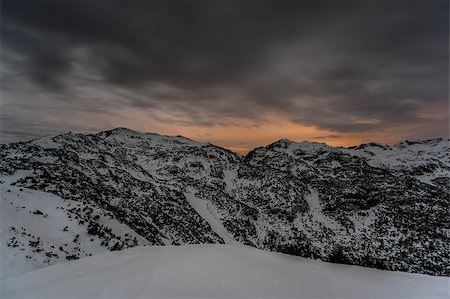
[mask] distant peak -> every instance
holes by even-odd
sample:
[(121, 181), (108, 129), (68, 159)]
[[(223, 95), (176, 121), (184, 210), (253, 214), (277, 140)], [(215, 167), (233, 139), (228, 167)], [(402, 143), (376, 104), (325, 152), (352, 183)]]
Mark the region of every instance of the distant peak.
[(109, 132), (120, 133), (142, 133), (128, 128), (122, 127), (118, 127), (116, 128), (102, 132), (101, 133)]
[(305, 151), (316, 151), (322, 149), (330, 149), (334, 148), (324, 143), (313, 142), (309, 141), (304, 141), (298, 142), (290, 140), (284, 138), (267, 145), (265, 148), (269, 150), (288, 150), (289, 148), (294, 150), (295, 149), (301, 149)]
[(288, 148), (289, 146), (290, 145), (294, 143), (293, 141), (283, 138), (284, 139), (280, 139), (266, 146), (267, 149), (280, 148)]
[(418, 144), (425, 144), (432, 145), (434, 146), (439, 144), (442, 142), (447, 142), (447, 144), (450, 140), (450, 139), (446, 139), (442, 138), (438, 137), (440, 138), (434, 138), (423, 140), (404, 140), (394, 145), (397, 146), (408, 146)]
[(279, 142), (280, 143), (284, 142), (287, 143), (293, 143), (295, 142), (285, 138), (282, 138), (275, 142), (275, 143)]
[(117, 128), (100, 132), (93, 135), (99, 136), (102, 138), (110, 138), (125, 140), (131, 139), (138, 140), (152, 140), (156, 142), (177, 143), (188, 143), (192, 145), (207, 145), (207, 143), (193, 140), (184, 136), (178, 135), (177, 136), (165, 135), (149, 132), (142, 132), (127, 128), (123, 127), (119, 127)]
[(306, 146), (308, 145), (321, 146), (329, 146), (325, 143), (321, 142), (310, 141), (306, 140), (300, 141), (294, 141), (284, 138), (283, 138), (276, 141), (269, 145), (269, 146), (274, 145), (284, 145), (282, 144), (289, 145), (293, 144)]
[(364, 149), (370, 147), (376, 147), (380, 148), (384, 150), (390, 149), (391, 148), (387, 145), (382, 144), (380, 143), (374, 142), (370, 142), (368, 143), (361, 144), (358, 146), (352, 146), (347, 148), (350, 149)]
[(143, 135), (159, 135), (155, 133), (143, 132), (138, 131), (131, 129), (123, 127), (118, 127), (113, 129), (100, 132), (94, 135), (103, 135), (106, 137), (110, 136), (111, 135), (130, 135), (134, 136)]

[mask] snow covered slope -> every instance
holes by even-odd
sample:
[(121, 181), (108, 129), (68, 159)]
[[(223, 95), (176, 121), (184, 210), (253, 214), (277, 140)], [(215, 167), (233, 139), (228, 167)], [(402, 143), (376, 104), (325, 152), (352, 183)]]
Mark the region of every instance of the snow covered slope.
[(245, 157), (211, 144), (198, 142), (179, 136), (164, 136), (120, 128), (88, 135), (70, 133), (56, 136), (49, 136), (28, 142), (0, 145), (0, 178), (2, 190), (2, 208), (7, 214), (1, 222), (1, 245), (6, 255), (3, 267), (10, 267), (8, 273), (19, 274), (32, 269), (110, 250), (118, 250), (139, 245), (173, 245), (214, 243), (243, 244), (263, 249), (329, 261), (384, 269), (446, 276), (450, 276), (450, 220), (448, 208), (450, 204), (450, 162), (448, 140), (438, 139), (402, 143), (391, 147), (377, 144), (368, 144), (353, 148), (334, 148), (324, 144), (283, 140), (254, 150)]
[[(0, 279), (15, 276), (42, 267), (109, 251), (112, 247), (105, 246), (107, 241), (113, 245), (118, 241), (125, 248), (140, 245), (150, 244), (146, 239), (137, 234), (125, 224), (119, 222), (105, 211), (87, 203), (66, 199), (50, 193), (16, 187), (10, 183), (33, 173), (29, 171), (18, 171), (15, 175), (3, 177), (0, 183)], [(89, 222), (84, 221), (81, 214), (88, 214), (110, 230), (105, 234), (100, 236), (90, 233)]]
[(281, 254), (267, 252), (248, 247), (237, 247), (226, 245), (187, 245), (189, 246), (140, 247), (104, 254), (41, 269), (4, 281), (2, 287), (2, 298), (174, 298), (409, 298), (449, 298), (449, 278), (384, 271), (353, 266), (332, 264)]

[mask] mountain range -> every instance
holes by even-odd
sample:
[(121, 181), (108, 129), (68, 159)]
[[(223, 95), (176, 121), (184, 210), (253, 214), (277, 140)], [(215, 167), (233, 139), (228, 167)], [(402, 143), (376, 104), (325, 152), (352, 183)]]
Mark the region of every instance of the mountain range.
[(209, 143), (197, 142), (181, 136), (165, 136), (118, 128), (95, 134), (72, 134), (52, 135), (30, 141), (0, 145), (1, 218), (0, 223), (2, 277), (12, 276), (34, 269), (107, 251), (113, 251), (141, 245), (222, 244), (243, 244), (262, 249), (339, 263), (440, 276), (450, 276), (450, 223), (449, 219), (450, 187), (450, 161), (449, 140), (440, 138), (421, 141), (404, 141), (392, 146), (370, 143), (354, 147), (332, 147), (323, 143), (297, 142), (282, 139), (264, 147), (256, 148), (244, 156)]

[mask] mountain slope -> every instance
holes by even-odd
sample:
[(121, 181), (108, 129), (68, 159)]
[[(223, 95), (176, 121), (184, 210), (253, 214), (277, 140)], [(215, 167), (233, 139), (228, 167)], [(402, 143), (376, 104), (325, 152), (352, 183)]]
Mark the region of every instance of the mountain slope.
[[(356, 148), (334, 148), (324, 144), (281, 140), (262, 148), (257, 148), (244, 157), (214, 145), (196, 142), (183, 137), (162, 136), (121, 128), (92, 135), (68, 134), (47, 137), (24, 143), (1, 145), (0, 171), (5, 189), (12, 183), (16, 192), (35, 190), (58, 196), (60, 201), (78, 203), (76, 208), (65, 209), (67, 216), (82, 222), (79, 240), (85, 243), (89, 235), (96, 236), (104, 249), (115, 250), (140, 245), (171, 245), (205, 243), (241, 243), (255, 247), (336, 262), (436, 275), (450, 275), (450, 254), (448, 248), (450, 227), (448, 214), (450, 171), (448, 140), (437, 139), (420, 142), (405, 142), (391, 147), (375, 144), (362, 145)], [(112, 226), (96, 216), (98, 213), (127, 227), (134, 239), (114, 232)], [(2, 222), (4, 234), (1, 241), (8, 244), (18, 233), (4, 228), (9, 225)], [(74, 258), (97, 253), (84, 244), (81, 251)], [(48, 250), (33, 252), (33, 259), (42, 260)], [(19, 200), (8, 197), (4, 201), (19, 207)], [(49, 264), (68, 259), (63, 254), (51, 260)]]
[(248, 247), (238, 247), (223, 245), (189, 245), (191, 246), (140, 247), (91, 257), (38, 270), (5, 281), (5, 286), (2, 290), (2, 298), (449, 298), (448, 278), (396, 272), (389, 272), (352, 266), (330, 264), (287, 255), (266, 252)]
[[(3, 177), (3, 181), (0, 185), (1, 194), (0, 205), (0, 250), (1, 254), (0, 265), (0, 277), (3, 279), (27, 272), (31, 270), (61, 262), (89, 256), (109, 251), (118, 242), (123, 242), (123, 247), (130, 247), (150, 244), (147, 240), (136, 233), (126, 225), (116, 220), (111, 213), (87, 203), (64, 199), (54, 194), (14, 186), (10, 183), (33, 173), (29, 171), (19, 171), (13, 176)], [(95, 220), (98, 225), (104, 228), (98, 235), (90, 233), (89, 222), (82, 220), (78, 211), (85, 213)], [(108, 249), (106, 242), (111, 243)]]

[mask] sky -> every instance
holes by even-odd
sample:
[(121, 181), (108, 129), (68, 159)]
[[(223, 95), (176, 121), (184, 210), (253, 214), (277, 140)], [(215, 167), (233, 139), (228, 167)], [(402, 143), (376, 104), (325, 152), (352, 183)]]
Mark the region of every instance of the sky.
[(120, 127), (168, 135), (181, 135), (200, 141), (207, 141), (242, 153), (282, 138), (323, 142), (333, 145), (349, 146), (372, 141), (390, 144), (403, 140), (449, 137), (449, 2), (445, 0), (342, 0), (264, 1), (186, 0), (180, 1), (52, 0), (3, 0), (1, 4), (1, 59), (0, 130), (2, 143), (27, 140), (49, 134), (69, 132), (90, 133)]

